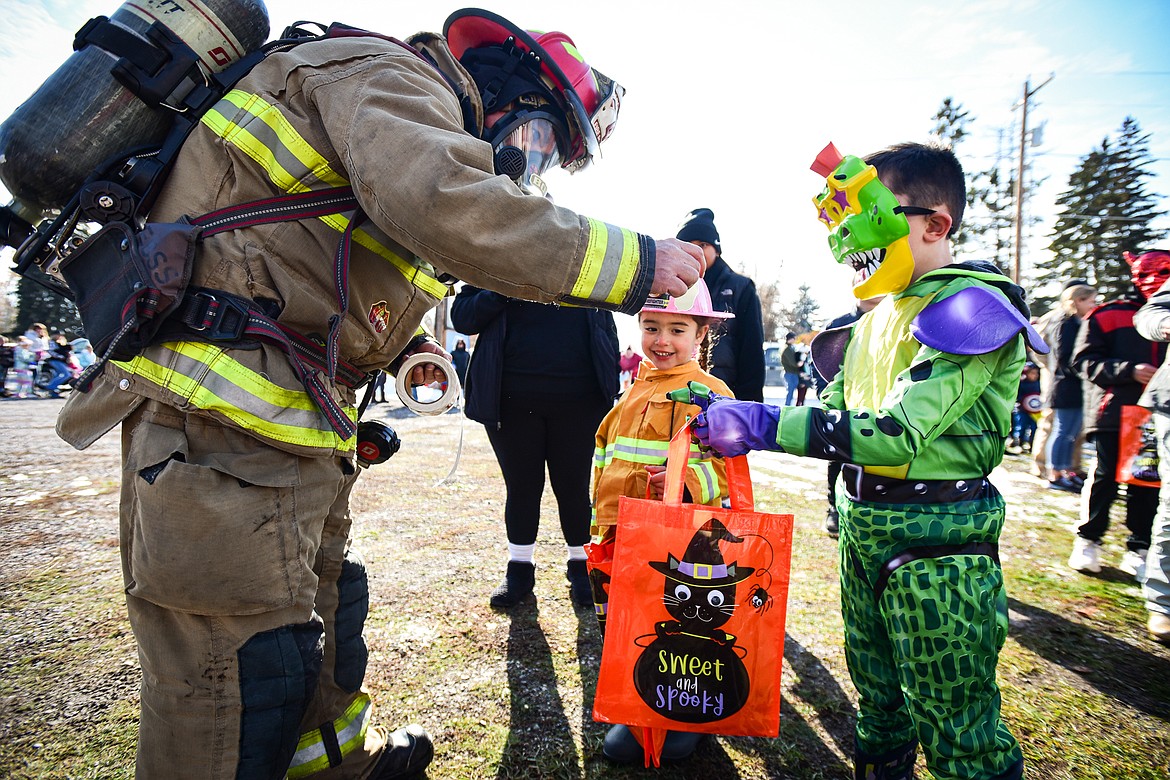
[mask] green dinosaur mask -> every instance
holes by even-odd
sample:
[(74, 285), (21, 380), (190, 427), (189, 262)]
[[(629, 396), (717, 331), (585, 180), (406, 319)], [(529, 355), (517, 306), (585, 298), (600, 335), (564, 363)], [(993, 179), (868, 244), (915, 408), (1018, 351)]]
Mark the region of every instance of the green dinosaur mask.
[(830, 229), (829, 244), (836, 261), (854, 267), (853, 294), (859, 299), (899, 292), (907, 287), (913, 274), (914, 263), (908, 240), (910, 230), (907, 218), (898, 210), (900, 205), (891, 191), (878, 179), (876, 169), (855, 156), (841, 156), (830, 143), (814, 163), (813, 170), (826, 176), (827, 186), (813, 201), (819, 211), (819, 218)]

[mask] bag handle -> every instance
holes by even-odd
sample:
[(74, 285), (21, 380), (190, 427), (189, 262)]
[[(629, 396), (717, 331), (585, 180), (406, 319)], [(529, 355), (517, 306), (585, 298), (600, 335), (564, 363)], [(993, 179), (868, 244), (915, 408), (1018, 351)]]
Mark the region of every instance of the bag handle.
[[(664, 504), (681, 505), (685, 481), (685, 473), (689, 459), (691, 440), (689, 420), (671, 437), (666, 467), (666, 480), (663, 497)], [(754, 500), (750, 473), (746, 456), (741, 455), (724, 459), (731, 505), (732, 510), (754, 511)]]

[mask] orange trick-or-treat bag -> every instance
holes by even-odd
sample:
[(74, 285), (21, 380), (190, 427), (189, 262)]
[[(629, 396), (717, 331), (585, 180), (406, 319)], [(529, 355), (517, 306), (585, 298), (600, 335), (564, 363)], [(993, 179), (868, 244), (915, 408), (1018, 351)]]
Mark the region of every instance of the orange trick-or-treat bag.
[[(780, 688), (793, 523), (793, 516), (755, 512), (746, 456), (726, 459), (731, 508), (727, 509), (683, 503), (683, 475), (689, 448), (689, 427), (682, 428), (671, 441), (663, 501), (621, 497), (609, 587), (603, 652), (594, 707), (594, 720), (631, 725), (641, 738), (661, 729), (752, 736), (779, 735)], [(657, 764), (657, 750), (647, 747), (647, 760)]]

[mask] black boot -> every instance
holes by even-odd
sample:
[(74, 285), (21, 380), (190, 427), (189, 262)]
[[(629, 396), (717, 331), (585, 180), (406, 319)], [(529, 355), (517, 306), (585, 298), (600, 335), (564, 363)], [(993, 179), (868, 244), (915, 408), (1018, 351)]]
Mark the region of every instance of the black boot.
[(369, 776), (369, 780), (399, 780), (415, 776), (428, 766), (433, 756), (433, 745), (430, 737), (422, 727), (413, 724), (390, 733), (377, 763)]
[(594, 603), (586, 560), (569, 560), (567, 564), (566, 577), (570, 585), (570, 592), (572, 603), (578, 607), (593, 607)]
[(534, 564), (530, 562), (509, 561), (504, 582), (492, 593), (489, 604), (493, 607), (500, 608), (507, 608), (517, 605), (532, 595), (535, 582), (535, 573)]
[(914, 780), (914, 771), (918, 745), (917, 741), (912, 741), (907, 744), (880, 754), (870, 754), (855, 745), (855, 780)]
[(829, 537), (836, 539), (839, 537), (839, 515), (837, 511), (833, 510), (828, 510), (826, 514), (825, 525), (825, 530)]

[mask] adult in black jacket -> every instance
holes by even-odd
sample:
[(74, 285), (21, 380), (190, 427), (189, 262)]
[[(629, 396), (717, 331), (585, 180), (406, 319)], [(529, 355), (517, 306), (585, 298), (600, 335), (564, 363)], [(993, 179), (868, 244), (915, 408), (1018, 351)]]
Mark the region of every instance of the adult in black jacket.
[[(1095, 443), (1096, 463), (1090, 479), (1088, 500), (1082, 502), (1082, 512), (1068, 565), (1075, 570), (1094, 573), (1100, 570), (1101, 539), (1108, 528), (1110, 508), (1118, 493), (1117, 472), (1121, 407), (1135, 404), (1166, 354), (1166, 344), (1149, 342), (1139, 334), (1133, 324), (1134, 315), (1147, 299), (1141, 291), (1146, 276), (1140, 267), (1133, 267), (1135, 291), (1092, 309), (1080, 329), (1073, 355), (1073, 366), (1084, 381), (1084, 430), (1087, 438)], [(1122, 571), (1138, 576), (1149, 546), (1152, 524), (1157, 507), (1159, 489), (1128, 484), (1126, 505), (1127, 551), (1121, 563)], [(1157, 291), (1158, 281), (1150, 292)]]
[(712, 352), (710, 373), (725, 381), (737, 399), (762, 402), (765, 377), (762, 313), (760, 301), (753, 281), (748, 277), (733, 271), (722, 257), (719, 234), (715, 227), (712, 210), (701, 208), (688, 213), (680, 226), (676, 238), (692, 243), (703, 249), (706, 268), (704, 276), (715, 310), (735, 314), (734, 319), (723, 320)]
[(460, 333), (479, 334), (467, 373), (465, 410), (468, 417), (484, 424), (504, 477), (506, 490), (505, 521), (509, 552), (505, 580), (489, 599), (492, 607), (507, 608), (526, 600), (533, 592), (535, 577), (534, 558), (546, 466), (558, 506), (562, 531), (569, 552), (566, 572), (574, 605), (592, 607), (593, 600), (586, 569), (584, 544), (588, 542), (591, 510), (589, 485), (591, 477), (595, 432), (619, 391), (619, 348), (615, 322), (609, 312), (586, 308), (560, 307), (517, 300), (465, 284), (451, 305), (451, 322)]

